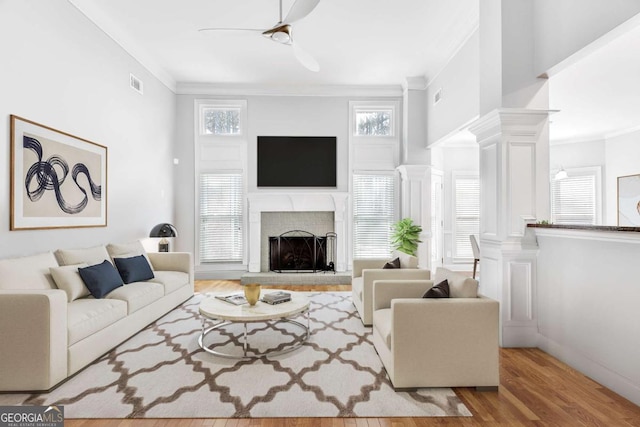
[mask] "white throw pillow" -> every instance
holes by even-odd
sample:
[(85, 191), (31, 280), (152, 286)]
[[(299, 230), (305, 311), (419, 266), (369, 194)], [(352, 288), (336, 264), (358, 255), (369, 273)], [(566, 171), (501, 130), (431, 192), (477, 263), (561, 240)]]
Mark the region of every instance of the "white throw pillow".
[(151, 262), (145, 249), (140, 241), (135, 241), (133, 242), (117, 244), (111, 244), (107, 245), (107, 250), (112, 259), (117, 258), (128, 258), (141, 255), (145, 257), (151, 268), (153, 271), (153, 266)]
[(111, 261), (111, 259), (104, 244), (90, 248), (74, 249), (60, 249), (55, 252), (55, 254), (61, 266), (85, 263), (89, 266), (100, 264), (105, 260)]
[(55, 284), (48, 269), (59, 266), (52, 252), (48, 252), (35, 255), (17, 258), (0, 260), (0, 289), (6, 290), (19, 289), (23, 290), (32, 289), (55, 289)]
[(90, 292), (84, 283), (78, 271), (78, 268), (83, 268), (89, 266), (85, 263), (79, 263), (81, 264), (70, 265), (50, 268), (51, 274), (58, 288), (64, 290), (67, 294), (68, 303), (77, 299), (85, 297), (90, 295)]
[(449, 285), (451, 298), (477, 298), (478, 281), (472, 278), (444, 268), (438, 267), (435, 272), (434, 283), (439, 283), (446, 279)]

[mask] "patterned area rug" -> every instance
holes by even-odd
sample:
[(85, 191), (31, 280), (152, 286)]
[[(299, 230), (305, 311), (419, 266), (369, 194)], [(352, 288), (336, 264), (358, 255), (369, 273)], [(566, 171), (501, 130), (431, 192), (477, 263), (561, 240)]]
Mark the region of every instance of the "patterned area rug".
[[(468, 410), (450, 388), (419, 389), (415, 392), (394, 392), (370, 339), (371, 329), (363, 326), (353, 306), (349, 292), (310, 292), (309, 321), (312, 333), (309, 341), (290, 353), (250, 360), (224, 359), (203, 351), (196, 343), (202, 328), (197, 306), (206, 295), (197, 295), (112, 351), (48, 394), (18, 395), (0, 395), (0, 404), (64, 405), (66, 418), (206, 418), (263, 417), (359, 417), (472, 416)], [(303, 331), (288, 323), (249, 323), (249, 353), (279, 348), (302, 339)], [(231, 325), (206, 336), (205, 344), (224, 351), (241, 353), (243, 325)], [(306, 317), (296, 319), (306, 325)]]

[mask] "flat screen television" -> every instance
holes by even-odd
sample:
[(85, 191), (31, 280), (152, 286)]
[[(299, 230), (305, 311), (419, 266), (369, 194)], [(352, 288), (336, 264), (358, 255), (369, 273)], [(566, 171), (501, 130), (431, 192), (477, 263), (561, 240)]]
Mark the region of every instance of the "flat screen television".
[(257, 187), (337, 187), (336, 145), (337, 137), (301, 136), (257, 136)]

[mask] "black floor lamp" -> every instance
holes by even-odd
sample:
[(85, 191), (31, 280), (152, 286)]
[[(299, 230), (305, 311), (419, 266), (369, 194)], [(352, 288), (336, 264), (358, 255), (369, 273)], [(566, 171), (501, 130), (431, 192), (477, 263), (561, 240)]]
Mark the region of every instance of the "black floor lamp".
[(161, 223), (154, 226), (150, 232), (149, 237), (154, 238), (161, 238), (158, 245), (158, 252), (169, 252), (169, 241), (165, 238), (170, 237), (177, 237), (177, 231), (175, 227), (171, 224), (167, 223)]

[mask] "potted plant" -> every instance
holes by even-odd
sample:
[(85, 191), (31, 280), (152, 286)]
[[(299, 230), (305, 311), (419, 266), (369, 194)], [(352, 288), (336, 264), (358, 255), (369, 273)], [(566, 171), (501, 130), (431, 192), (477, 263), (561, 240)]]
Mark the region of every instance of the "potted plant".
[(412, 218), (404, 218), (394, 224), (394, 229), (392, 237), (392, 244), (395, 250), (400, 251), (413, 256), (416, 256), (416, 251), (421, 240), (419, 240), (419, 236), (422, 231), (422, 226), (414, 224)]

